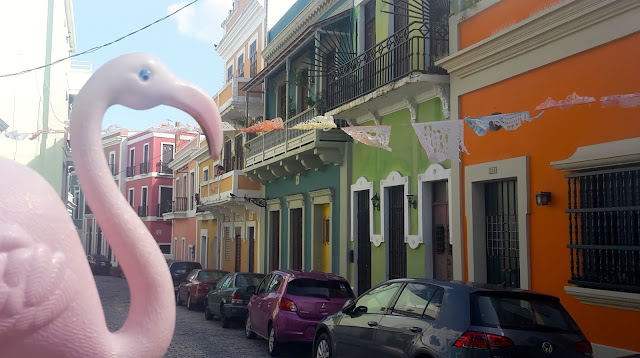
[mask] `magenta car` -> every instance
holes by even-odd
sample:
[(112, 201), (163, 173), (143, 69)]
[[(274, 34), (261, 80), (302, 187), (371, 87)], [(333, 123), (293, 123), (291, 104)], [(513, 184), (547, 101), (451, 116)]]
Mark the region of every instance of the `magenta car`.
[(349, 283), (343, 277), (329, 273), (282, 270), (272, 272), (263, 279), (251, 297), (248, 306), (248, 312), (245, 324), (246, 337), (250, 339), (254, 338), (258, 335), (268, 340), (268, 348), (271, 356), (277, 356), (280, 343), (288, 342), (312, 342), (316, 327), (321, 320), (334, 313), (338, 312), (349, 299), (353, 299), (354, 295)]

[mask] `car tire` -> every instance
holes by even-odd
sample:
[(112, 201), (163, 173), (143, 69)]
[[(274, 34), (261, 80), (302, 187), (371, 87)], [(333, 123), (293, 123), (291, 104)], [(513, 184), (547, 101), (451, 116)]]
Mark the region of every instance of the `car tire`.
[(182, 306), (183, 302), (180, 298), (179, 291), (177, 291), (176, 294), (176, 305), (178, 306)]
[(314, 341), (314, 346), (315, 358), (332, 358), (331, 344), (330, 339), (327, 333), (323, 333)]
[(223, 328), (229, 328), (230, 324), (230, 320), (226, 315), (224, 309), (224, 304), (221, 304), (220, 309), (220, 316), (221, 324)]
[(252, 339), (256, 338), (256, 333), (252, 331), (251, 324), (250, 316), (247, 312), (247, 315), (245, 321), (245, 335), (247, 339)]
[(273, 357), (278, 357), (279, 355), (279, 348), (280, 348), (276, 338), (275, 329), (272, 324), (269, 330), (268, 341), (268, 351), (270, 356)]
[(187, 305), (186, 305), (188, 310), (193, 310), (194, 308), (194, 306), (191, 300), (190, 294), (188, 294), (187, 299)]
[(208, 301), (206, 299), (204, 302), (204, 315), (206, 320), (212, 320), (214, 316), (212, 312), (210, 310), (208, 305)]

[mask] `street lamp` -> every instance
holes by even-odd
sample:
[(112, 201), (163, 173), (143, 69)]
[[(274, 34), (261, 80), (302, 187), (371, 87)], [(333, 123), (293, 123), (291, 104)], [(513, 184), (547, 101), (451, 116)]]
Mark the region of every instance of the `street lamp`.
[(373, 194), (375, 195), (371, 198), (371, 201), (375, 209), (379, 211), (380, 209), (380, 199), (377, 194)]

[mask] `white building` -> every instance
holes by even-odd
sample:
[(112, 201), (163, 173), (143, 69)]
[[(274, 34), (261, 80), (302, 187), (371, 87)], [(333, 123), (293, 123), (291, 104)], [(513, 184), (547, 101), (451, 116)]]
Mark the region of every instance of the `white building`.
[[(20, 0), (0, 3), (0, 46), (3, 54), (0, 58), (0, 76), (14, 73), (42, 66), (66, 57), (75, 52), (76, 43), (72, 0)], [(77, 93), (93, 72), (89, 62), (73, 61), (67, 59), (57, 64), (14, 76), (0, 77), (0, 119), (8, 125), (3, 134), (14, 132), (21, 133), (32, 133), (42, 130), (64, 130), (69, 119), (70, 98)], [(4, 135), (0, 135), (0, 156), (13, 159), (34, 169), (42, 175), (60, 195), (61, 199), (67, 202), (67, 176), (70, 159), (67, 146), (68, 138), (65, 134), (43, 134), (32, 140), (28, 139), (19, 140), (11, 139)]]

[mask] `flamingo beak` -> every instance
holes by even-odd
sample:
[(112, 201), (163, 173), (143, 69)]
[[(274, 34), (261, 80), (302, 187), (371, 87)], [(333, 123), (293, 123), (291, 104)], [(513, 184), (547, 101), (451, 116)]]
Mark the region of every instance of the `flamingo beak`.
[(193, 117), (199, 125), (205, 135), (209, 149), (211, 159), (215, 160), (219, 158), (222, 149), (223, 139), (222, 120), (218, 109), (212, 98), (203, 90), (193, 84), (184, 81), (178, 80), (172, 90), (165, 102), (165, 104), (184, 111)]

